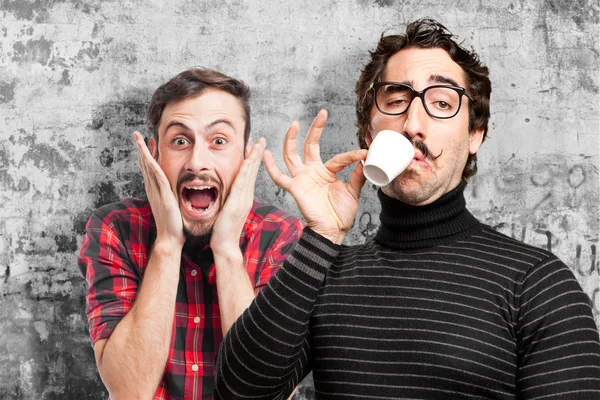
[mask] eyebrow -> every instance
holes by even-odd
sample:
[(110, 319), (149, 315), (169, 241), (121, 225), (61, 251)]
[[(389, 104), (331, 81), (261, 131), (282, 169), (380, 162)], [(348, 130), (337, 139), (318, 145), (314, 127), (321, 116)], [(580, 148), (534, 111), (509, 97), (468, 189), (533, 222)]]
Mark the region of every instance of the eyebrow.
[(429, 77), (429, 80), (434, 82), (437, 83), (442, 83), (449, 84), (456, 87), (460, 87), (460, 86), (456, 81), (451, 78), (446, 77), (441, 75), (434, 74)]
[(218, 125), (223, 123), (229, 126), (233, 129), (234, 133), (237, 133), (236, 129), (231, 121), (227, 119), (222, 118), (211, 122), (204, 127), (204, 130), (208, 131)]
[(177, 126), (187, 131), (191, 131), (191, 130), (188, 126), (181, 122), (177, 121), (172, 121), (168, 123), (165, 128), (165, 132), (166, 132), (172, 127)]
[[(204, 126), (204, 130), (207, 131), (222, 123), (223, 123), (229, 126), (236, 132), (235, 128), (232, 123), (232, 122), (226, 119), (217, 119)], [(181, 128), (186, 131), (192, 131), (192, 129), (182, 122), (178, 121), (172, 121), (167, 124), (165, 128), (165, 133), (172, 127), (176, 126)]]
[[(428, 79), (428, 81), (430, 81), (434, 83), (444, 84), (448, 84), (456, 87), (460, 87), (460, 86), (454, 79), (440, 75), (436, 74), (432, 74)], [(402, 84), (410, 86), (414, 88), (414, 81), (404, 80), (405, 81), (395, 82), (396, 83)]]

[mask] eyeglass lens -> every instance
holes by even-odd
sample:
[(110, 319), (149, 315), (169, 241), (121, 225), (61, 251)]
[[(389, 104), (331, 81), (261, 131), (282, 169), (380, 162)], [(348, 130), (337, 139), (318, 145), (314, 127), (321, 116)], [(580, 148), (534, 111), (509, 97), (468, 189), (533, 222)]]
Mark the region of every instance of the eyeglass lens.
[[(451, 88), (440, 86), (442, 87), (431, 87), (426, 89), (424, 95), (424, 106), (431, 115), (441, 118), (448, 118), (454, 116), (458, 111), (460, 104), (460, 94), (455, 90)], [(377, 93), (376, 99), (378, 107), (382, 112), (392, 114), (401, 114), (407, 110), (413, 97), (413, 90), (409, 86), (401, 85), (387, 84), (380, 87)]]

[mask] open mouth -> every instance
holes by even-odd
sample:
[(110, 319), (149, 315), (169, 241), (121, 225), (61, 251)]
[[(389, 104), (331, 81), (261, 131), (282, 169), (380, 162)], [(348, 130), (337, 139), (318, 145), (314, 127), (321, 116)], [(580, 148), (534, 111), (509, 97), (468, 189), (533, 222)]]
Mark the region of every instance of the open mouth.
[(218, 191), (215, 187), (209, 186), (184, 186), (182, 192), (182, 198), (185, 205), (189, 210), (201, 212), (211, 209), (215, 203), (218, 195)]

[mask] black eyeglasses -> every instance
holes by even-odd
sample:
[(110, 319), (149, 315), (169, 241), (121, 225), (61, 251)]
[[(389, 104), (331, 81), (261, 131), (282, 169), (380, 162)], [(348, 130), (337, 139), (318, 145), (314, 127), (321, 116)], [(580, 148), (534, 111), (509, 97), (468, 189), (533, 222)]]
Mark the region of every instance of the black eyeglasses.
[(421, 91), (414, 90), (410, 85), (394, 82), (377, 82), (370, 85), (369, 90), (373, 89), (375, 103), (377, 108), (381, 113), (389, 115), (401, 115), (407, 111), (412, 101), (415, 97), (419, 97), (427, 113), (434, 118), (443, 119), (448, 119), (453, 117), (459, 112), (463, 94), (473, 101), (472, 97), (464, 88), (445, 85), (433, 85), (426, 88)]

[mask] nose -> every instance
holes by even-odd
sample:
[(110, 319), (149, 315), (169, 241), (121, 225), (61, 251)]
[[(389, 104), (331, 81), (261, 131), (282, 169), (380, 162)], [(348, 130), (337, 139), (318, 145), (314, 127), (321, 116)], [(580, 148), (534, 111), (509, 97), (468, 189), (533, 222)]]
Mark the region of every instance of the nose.
[(421, 98), (416, 96), (412, 100), (406, 113), (406, 118), (404, 122), (403, 131), (406, 136), (411, 140), (416, 137), (423, 141), (425, 140), (426, 127), (429, 117), (425, 109)]
[(189, 154), (184, 166), (186, 170), (195, 174), (198, 174), (204, 171), (210, 170), (212, 167), (212, 154), (209, 148), (208, 149), (208, 144), (203, 141), (196, 141), (193, 146), (192, 150)]

